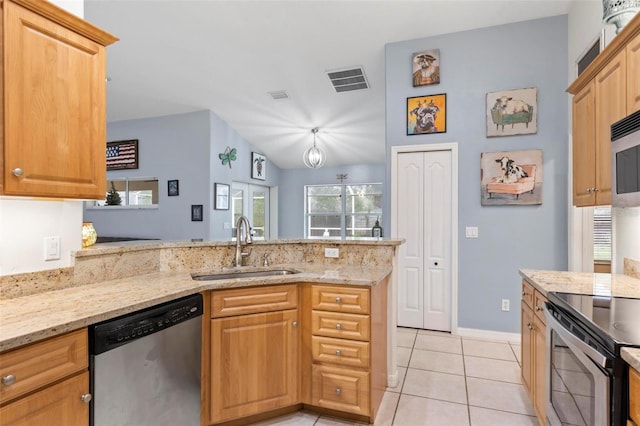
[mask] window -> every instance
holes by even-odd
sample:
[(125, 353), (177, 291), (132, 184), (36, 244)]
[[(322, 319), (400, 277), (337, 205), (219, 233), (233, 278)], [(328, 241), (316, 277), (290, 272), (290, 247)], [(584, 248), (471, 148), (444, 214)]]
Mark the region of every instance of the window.
[(594, 262), (606, 263), (610, 263), (612, 258), (612, 231), (611, 210), (611, 206), (600, 206), (598, 207), (594, 207), (593, 218), (593, 230)]
[(107, 192), (104, 200), (96, 201), (92, 205), (96, 207), (112, 206), (133, 207), (141, 208), (148, 207), (154, 207), (158, 205), (158, 199), (159, 195), (157, 178), (125, 178), (119, 179), (107, 180)]
[(364, 238), (372, 236), (371, 230), (376, 221), (382, 218), (382, 184), (361, 184), (357, 185), (311, 185), (305, 187), (305, 238)]

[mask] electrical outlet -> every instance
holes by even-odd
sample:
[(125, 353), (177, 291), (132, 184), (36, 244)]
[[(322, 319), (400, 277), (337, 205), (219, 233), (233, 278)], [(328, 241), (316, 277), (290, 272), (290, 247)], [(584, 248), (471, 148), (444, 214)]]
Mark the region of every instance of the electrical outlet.
[(466, 238), (478, 238), (478, 227), (472, 227), (468, 226), (465, 230), (465, 234)]
[(338, 258), (339, 256), (339, 249), (337, 248), (325, 248), (325, 257), (328, 258)]
[(60, 240), (60, 236), (55, 236), (51, 237), (44, 237), (44, 260), (46, 261), (55, 260), (59, 260), (61, 256)]
[(502, 311), (509, 311), (510, 309), (510, 300), (508, 299), (502, 299)]

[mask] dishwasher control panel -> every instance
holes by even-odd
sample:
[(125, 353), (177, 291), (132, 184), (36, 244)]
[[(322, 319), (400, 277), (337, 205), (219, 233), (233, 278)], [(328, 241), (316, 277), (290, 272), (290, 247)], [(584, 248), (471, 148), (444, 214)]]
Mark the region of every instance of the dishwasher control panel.
[(90, 343), (91, 354), (96, 355), (116, 348), (133, 340), (138, 339), (202, 315), (203, 305), (201, 294), (198, 294), (151, 307), (102, 322), (89, 327)]

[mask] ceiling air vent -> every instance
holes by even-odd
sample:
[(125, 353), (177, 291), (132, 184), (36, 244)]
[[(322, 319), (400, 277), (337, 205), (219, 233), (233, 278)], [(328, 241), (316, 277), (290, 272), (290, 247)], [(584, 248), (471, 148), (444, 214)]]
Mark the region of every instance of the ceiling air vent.
[(365, 89), (369, 88), (368, 83), (365, 76), (364, 71), (360, 66), (356, 68), (344, 69), (343, 70), (327, 71), (327, 74), (334, 88), (338, 93), (343, 92)]
[(278, 100), (287, 99), (289, 98), (288, 94), (283, 90), (279, 90), (279, 91), (268, 92), (268, 93), (274, 100)]

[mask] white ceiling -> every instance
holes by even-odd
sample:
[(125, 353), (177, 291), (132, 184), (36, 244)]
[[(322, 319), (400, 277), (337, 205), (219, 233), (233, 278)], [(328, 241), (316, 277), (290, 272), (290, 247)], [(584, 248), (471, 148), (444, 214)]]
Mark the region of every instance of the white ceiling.
[[(381, 163), (385, 161), (385, 91), (384, 50), (387, 43), (568, 13), (571, 0), (498, 0), (494, 1), (472, 0), (359, 1), (355, 0), (224, 1), (152, 0), (85, 0), (85, 16), (87, 20), (119, 37), (120, 41), (107, 49), (107, 73), (111, 78), (107, 90), (108, 122), (209, 109), (223, 119), (258, 150), (281, 168), (303, 168), (302, 154), (313, 142), (311, 128), (318, 126), (317, 145), (327, 153), (326, 167), (354, 164)], [(334, 92), (325, 71), (363, 66), (370, 85), (369, 89), (343, 93)], [(267, 92), (285, 90), (291, 98), (275, 101)], [(425, 50), (438, 47), (425, 45)]]

